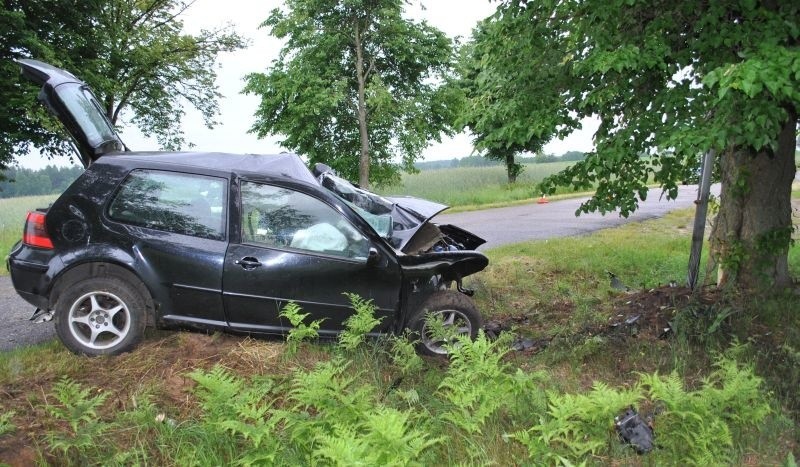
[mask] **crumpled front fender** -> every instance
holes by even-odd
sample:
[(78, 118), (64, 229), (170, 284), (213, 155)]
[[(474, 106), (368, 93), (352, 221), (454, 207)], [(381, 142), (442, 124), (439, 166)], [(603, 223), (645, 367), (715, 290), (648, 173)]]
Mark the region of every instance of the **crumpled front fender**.
[(444, 252), (433, 252), (416, 255), (400, 256), (399, 261), (404, 274), (406, 278), (422, 278), (440, 275), (447, 281), (460, 279), (483, 270), (488, 264), (488, 258), (480, 252), (474, 251), (448, 251)]

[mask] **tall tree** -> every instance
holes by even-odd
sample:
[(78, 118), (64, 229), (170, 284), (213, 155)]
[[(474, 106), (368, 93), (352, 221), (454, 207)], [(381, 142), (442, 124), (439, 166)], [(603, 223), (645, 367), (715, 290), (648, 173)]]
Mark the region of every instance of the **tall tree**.
[(262, 97), (252, 129), (260, 138), (273, 133), (285, 136), (282, 145), (308, 156), (312, 162), (324, 162), (334, 167), (343, 175), (367, 188), (371, 181), (384, 184), (398, 176), (397, 157), (403, 167), (412, 171), (414, 162), (431, 139), (438, 139), (443, 131), (449, 133), (452, 107), (448, 106), (451, 90), (441, 85), (448, 77), (452, 64), (452, 43), (443, 33), (424, 22), (418, 23), (403, 17), (403, 0), (286, 0), (286, 11), (275, 9), (263, 24), (275, 36), (286, 40), (284, 48), (267, 73), (254, 73), (248, 76), (245, 91)]
[[(525, 15), (507, 8), (502, 14), (494, 15), (480, 22), (473, 32), (470, 43), (461, 48), (458, 85), (464, 100), (457, 121), (459, 126), (468, 128), (474, 136), (473, 145), (488, 158), (505, 162), (509, 184), (514, 182), (522, 167), (514, 158), (522, 151), (534, 153), (540, 152), (545, 144), (554, 137), (577, 126), (577, 122), (563, 104), (560, 92), (569, 76), (564, 70), (562, 48), (553, 46), (563, 39), (551, 28), (531, 23)], [(536, 111), (542, 118), (537, 121), (530, 120), (529, 115)], [(552, 83), (559, 80), (559, 87)]]
[[(0, 34), (0, 57), (5, 58), (38, 58), (65, 68), (87, 82), (98, 96), (112, 122), (117, 124), (122, 116), (127, 118), (145, 134), (155, 136), (163, 147), (173, 149), (185, 144), (180, 124), (187, 105), (199, 110), (207, 125), (212, 126), (218, 112), (215, 63), (219, 54), (245, 47), (245, 41), (228, 27), (192, 34), (183, 33), (182, 16), (192, 3), (179, 0), (40, 0), (33, 2), (22, 0), (6, 0), (0, 8), (0, 21), (4, 27)], [(0, 136), (0, 146), (6, 149), (0, 157), (0, 165), (9, 162), (13, 156), (27, 153), (30, 143), (45, 149), (60, 150), (59, 141), (49, 129), (55, 128), (34, 104), (36, 89), (21, 80), (18, 68), (9, 59), (0, 64), (0, 91), (4, 98), (0, 104), (0, 128), (13, 130)]]
[[(719, 211), (712, 233), (712, 256), (720, 267), (720, 284), (730, 281), (749, 290), (789, 285), (787, 258), (792, 232), (790, 193), (795, 171), (795, 138), (800, 100), (800, 5), (796, 2), (745, 0), (587, 0), (579, 2), (567, 0), (513, 1), (504, 2), (498, 14), (501, 19), (525, 16), (530, 32), (550, 28), (558, 39), (550, 44), (560, 53), (567, 82), (557, 75), (547, 81), (558, 90), (564, 107), (579, 117), (597, 115), (602, 122), (594, 136), (596, 148), (586, 159), (547, 181), (546, 188), (552, 190), (556, 184), (570, 184), (584, 189), (596, 184), (596, 195), (582, 206), (581, 211), (618, 209), (627, 216), (647, 194), (647, 185), (652, 179), (661, 184), (672, 198), (677, 195), (677, 185), (701, 154), (712, 148), (718, 154), (722, 185)], [(536, 109), (537, 94), (527, 94), (531, 110), (527, 121), (534, 126), (553, 118), (549, 108)], [(503, 49), (512, 57), (528, 54), (536, 57), (550, 50), (532, 50), (521, 40)]]

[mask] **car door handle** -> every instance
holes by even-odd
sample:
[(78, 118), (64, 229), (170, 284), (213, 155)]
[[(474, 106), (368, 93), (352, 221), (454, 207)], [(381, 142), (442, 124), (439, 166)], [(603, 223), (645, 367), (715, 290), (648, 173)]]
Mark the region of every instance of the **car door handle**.
[(261, 264), (256, 258), (252, 257), (244, 257), (241, 259), (235, 261), (235, 264), (240, 265), (243, 269), (248, 270), (257, 268), (261, 266)]

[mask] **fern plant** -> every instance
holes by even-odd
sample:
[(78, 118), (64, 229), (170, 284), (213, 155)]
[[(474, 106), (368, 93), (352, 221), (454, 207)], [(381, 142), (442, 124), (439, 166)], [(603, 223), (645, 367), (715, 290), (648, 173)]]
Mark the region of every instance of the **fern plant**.
[(296, 462), (310, 464), (363, 465), (425, 465), (422, 461), (428, 449), (441, 440), (430, 435), (427, 421), (411, 410), (403, 411), (382, 405), (380, 392), (374, 385), (359, 383), (360, 373), (349, 373), (350, 362), (338, 357), (326, 362), (320, 363), (310, 371), (299, 370), (294, 374), (292, 389), (289, 393), (290, 408), (273, 412), (281, 419), (289, 438), (288, 442), (302, 455)]
[(287, 319), (292, 325), (292, 328), (287, 335), (287, 355), (294, 355), (297, 351), (301, 342), (316, 339), (319, 337), (318, 331), (323, 321), (323, 319), (313, 321), (309, 324), (305, 324), (304, 321), (309, 315), (309, 313), (302, 313), (301, 307), (294, 302), (290, 301), (280, 310), (280, 316)]
[(547, 396), (549, 401), (547, 415), (537, 424), (532, 427), (528, 437), (524, 436), (519, 438), (528, 448), (532, 456), (536, 457), (547, 454), (552, 450), (570, 459), (581, 459), (590, 454), (596, 454), (607, 447), (613, 436), (613, 418), (626, 407), (635, 405), (643, 398), (640, 387), (624, 390), (614, 389), (603, 383), (596, 382), (589, 393), (573, 395), (548, 392)]
[(658, 375), (642, 375), (641, 380), (649, 398), (664, 406), (664, 412), (658, 416), (659, 436), (658, 444), (678, 458), (684, 458), (687, 464), (698, 465), (709, 465), (730, 462), (733, 454), (732, 450), (734, 443), (732, 428), (760, 424), (770, 411), (761, 389), (763, 380), (754, 374), (751, 367), (738, 365), (735, 361), (720, 356), (715, 363), (716, 369), (703, 383), (700, 389), (690, 392), (684, 389), (682, 382), (675, 372), (663, 378)]
[(108, 393), (86, 388), (64, 376), (53, 387), (53, 394), (59, 404), (54, 405), (48, 404), (46, 410), (52, 416), (67, 423), (70, 431), (66, 433), (54, 432), (48, 432), (46, 438), (52, 450), (59, 451), (65, 455), (76, 454), (80, 457), (85, 457), (88, 452), (101, 447), (105, 444), (98, 440), (112, 425), (101, 421), (97, 412), (108, 397)]
[(347, 425), (336, 422), (332, 429), (332, 433), (324, 433), (317, 436), (318, 446), (312, 454), (316, 462), (337, 465), (369, 465), (392, 466), (425, 465), (418, 460), (423, 456), (425, 450), (442, 441), (442, 438), (431, 438), (424, 429), (413, 427), (410, 413), (386, 407), (379, 407), (375, 412), (366, 414), (359, 423)]
[(409, 340), (408, 333), (401, 335), (391, 336), (389, 339), (389, 354), (392, 364), (399, 369), (402, 375), (407, 375), (418, 371), (423, 367), (424, 363), (422, 359), (417, 353), (415, 347), (415, 343)]
[(269, 378), (254, 378), (248, 381), (233, 375), (222, 367), (216, 366), (211, 371), (196, 370), (189, 374), (198, 384), (195, 392), (199, 397), (206, 425), (222, 432), (231, 434), (239, 439), (241, 448), (237, 450), (238, 463), (242, 465), (257, 465), (274, 464), (280, 448), (276, 435), (278, 418), (272, 416), (272, 400), (268, 398), (275, 386)]
[(649, 399), (649, 406), (659, 408), (655, 432), (659, 453), (666, 453), (669, 459), (680, 459), (686, 465), (717, 465), (731, 463), (734, 440), (731, 428), (759, 424), (770, 411), (761, 391), (762, 379), (753, 374), (751, 367), (741, 367), (733, 360), (719, 357), (716, 362), (717, 370), (704, 380), (702, 387), (689, 392), (676, 372), (663, 377), (657, 373), (640, 375), (639, 383), (630, 389), (614, 389), (602, 383), (596, 383), (588, 394), (562, 394), (548, 392), (548, 413), (539, 422), (527, 430), (519, 431), (509, 436), (527, 447), (531, 459), (544, 459), (548, 463), (566, 465), (573, 461), (585, 461), (588, 456), (606, 453), (612, 444), (619, 442), (613, 431), (613, 418), (626, 407)]
[(499, 409), (511, 405), (515, 392), (516, 376), (502, 360), (505, 354), (510, 350), (509, 343), (511, 336), (503, 337), (493, 342), (489, 340), (481, 330), (474, 342), (467, 336), (456, 336), (456, 342), (448, 346), (450, 365), (437, 390), (437, 394), (450, 404), (450, 409), (443, 414), (442, 418), (451, 422), (456, 426), (468, 433), (480, 433), (485, 421)]
[(356, 312), (344, 321), (345, 329), (339, 335), (339, 347), (350, 352), (355, 349), (364, 342), (366, 335), (376, 327), (380, 323), (381, 319), (375, 317), (375, 307), (372, 300), (366, 300), (354, 293), (345, 293), (355, 311)]

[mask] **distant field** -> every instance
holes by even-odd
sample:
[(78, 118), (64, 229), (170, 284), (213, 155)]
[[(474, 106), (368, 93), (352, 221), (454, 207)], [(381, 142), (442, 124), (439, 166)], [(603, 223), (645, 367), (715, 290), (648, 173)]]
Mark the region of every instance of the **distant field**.
[[(57, 195), (45, 195), (41, 196), (32, 196), (0, 199), (0, 258), (4, 258), (9, 252), (11, 248), (22, 236), (22, 232), (27, 212), (38, 208), (47, 207), (56, 199)], [(0, 268), (0, 274), (7, 274), (5, 267), (5, 262)]]
[(380, 189), (380, 193), (386, 195), (405, 195), (418, 197), (440, 202), (453, 207), (509, 202), (540, 197), (536, 185), (544, 178), (560, 171), (573, 163), (567, 162), (555, 162), (553, 163), (527, 164), (515, 184), (508, 185), (505, 167), (500, 166), (486, 167), (470, 167), (428, 170), (413, 174), (404, 174), (400, 184)]

